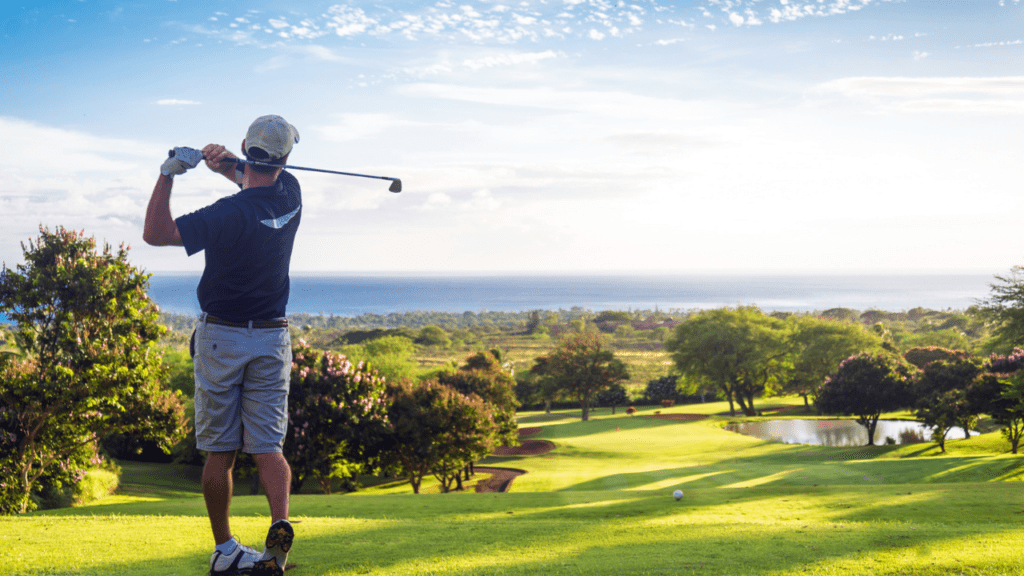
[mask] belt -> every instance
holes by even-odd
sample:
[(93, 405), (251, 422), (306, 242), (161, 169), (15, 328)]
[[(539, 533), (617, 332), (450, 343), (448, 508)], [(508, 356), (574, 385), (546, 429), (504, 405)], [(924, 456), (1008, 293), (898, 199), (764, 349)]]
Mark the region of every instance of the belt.
[(288, 328), (288, 322), (286, 319), (274, 320), (258, 320), (239, 322), (225, 320), (209, 315), (205, 315), (205, 322), (211, 324), (242, 328), (263, 329)]

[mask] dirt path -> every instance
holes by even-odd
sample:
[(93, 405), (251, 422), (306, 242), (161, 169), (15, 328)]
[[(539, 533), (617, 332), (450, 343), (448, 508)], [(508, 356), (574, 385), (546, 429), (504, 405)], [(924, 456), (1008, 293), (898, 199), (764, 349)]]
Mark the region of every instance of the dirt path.
[[(511, 468), (474, 466), (474, 473), (491, 473), (490, 478), (476, 483), (475, 488), (476, 492), (507, 492), (515, 478), (528, 472), (524, 470)], [(494, 451), (495, 456), (535, 456), (549, 452), (555, 448), (555, 444), (547, 440), (520, 440), (520, 446), (514, 447), (498, 446)], [(520, 437), (533, 435), (541, 431), (540, 427), (526, 428), (519, 430)]]

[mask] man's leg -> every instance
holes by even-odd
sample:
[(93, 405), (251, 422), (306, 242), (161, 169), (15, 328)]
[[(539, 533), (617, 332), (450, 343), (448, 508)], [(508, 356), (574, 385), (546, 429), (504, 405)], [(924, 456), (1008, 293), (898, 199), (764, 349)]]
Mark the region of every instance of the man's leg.
[(204, 497), (216, 544), (221, 544), (231, 539), (232, 535), (229, 524), (229, 512), (233, 486), (232, 473), (236, 452), (209, 452), (203, 471), (202, 484)]
[(262, 454), (254, 454), (262, 487), (267, 496), (271, 514), (272, 522), (288, 519), (289, 511), (289, 500), (291, 477), (290, 467), (282, 453), (274, 452)]

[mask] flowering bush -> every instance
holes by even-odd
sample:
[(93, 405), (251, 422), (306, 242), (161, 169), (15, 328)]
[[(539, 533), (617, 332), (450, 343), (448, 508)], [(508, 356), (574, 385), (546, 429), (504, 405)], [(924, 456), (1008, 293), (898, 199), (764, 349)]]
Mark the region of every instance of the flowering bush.
[(381, 437), (388, 423), (384, 380), (368, 364), (361, 362), (354, 364), (342, 355), (314, 350), (301, 340), (293, 349), (293, 358), (288, 406), (289, 418), (284, 451), (293, 469), (292, 490), (297, 493), (308, 478), (313, 477), (318, 481), (323, 492), (330, 493), (332, 479), (356, 476), (376, 459)]
[(41, 228), (39, 238), (23, 247), (25, 263), (0, 272), (0, 310), (16, 323), (14, 340), (26, 359), (0, 353), (0, 513), (24, 512), (37, 506), (32, 494), (66, 488), (81, 480), (95, 453), (98, 438), (115, 430), (157, 443), (167, 451), (185, 434), (183, 398), (160, 385), (161, 359), (152, 347), (163, 329), (157, 323), (157, 309), (147, 296), (148, 276), (129, 264), (125, 245), (115, 252), (108, 244), (99, 252), (93, 239), (59, 227), (54, 232)]

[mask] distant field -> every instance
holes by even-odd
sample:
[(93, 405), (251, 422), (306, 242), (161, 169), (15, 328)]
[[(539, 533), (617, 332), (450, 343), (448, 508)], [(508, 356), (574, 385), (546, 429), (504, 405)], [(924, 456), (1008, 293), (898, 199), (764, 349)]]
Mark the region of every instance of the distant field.
[[(299, 565), (289, 575), (609, 575), (697, 574), (704, 575), (860, 575), (1024, 574), (1019, 552), (1024, 533), (1024, 458), (1007, 454), (1008, 445), (997, 432), (948, 443), (946, 456), (931, 444), (849, 448), (794, 446), (768, 442), (724, 431), (726, 403), (674, 407), (660, 412), (709, 414), (707, 419), (683, 422), (650, 418), (653, 408), (631, 417), (599, 410), (590, 422), (580, 423), (578, 411), (521, 413), (520, 426), (542, 428), (535, 437), (554, 441), (556, 450), (534, 457), (488, 458), (483, 464), (525, 469), (508, 494), (436, 493), (436, 483), (417, 496), (407, 484), (395, 483), (349, 495), (296, 495), (292, 503), (298, 537), (291, 560)], [(204, 574), (211, 546), (195, 467), (125, 463), (122, 493), (85, 507), (0, 518), (0, 561), (8, 573), (33, 575)], [(267, 524), (264, 498), (238, 495), (234, 500), (235, 531), (247, 544), (259, 541)], [(800, 398), (759, 400), (760, 409), (803, 403)], [(686, 492), (681, 502), (670, 497), (675, 488)]]

